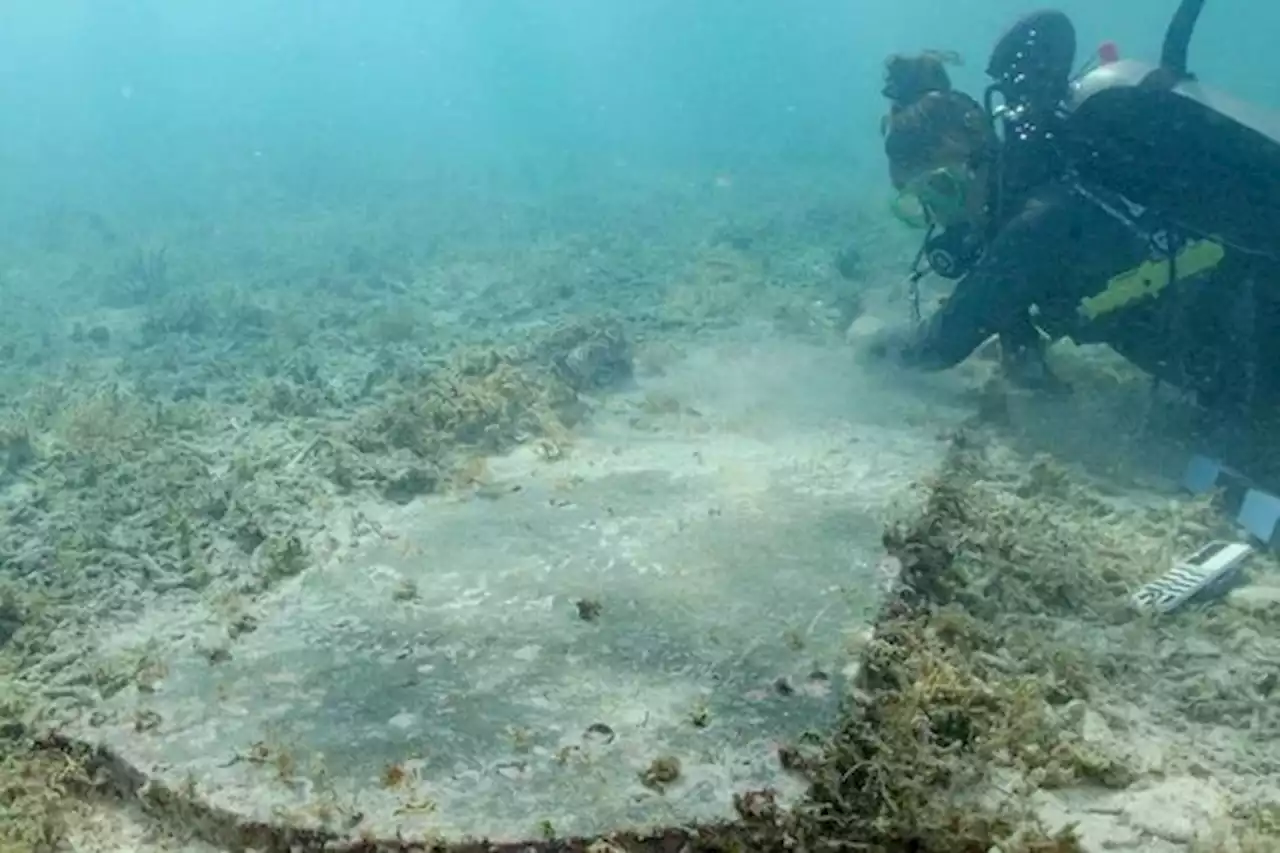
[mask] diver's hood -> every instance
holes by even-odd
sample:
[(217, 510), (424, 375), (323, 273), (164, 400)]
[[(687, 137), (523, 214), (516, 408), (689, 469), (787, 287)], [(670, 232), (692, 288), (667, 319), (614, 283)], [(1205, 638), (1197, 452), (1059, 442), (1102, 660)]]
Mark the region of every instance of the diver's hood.
[(1073, 72), (1077, 45), (1076, 30), (1067, 15), (1055, 10), (1043, 10), (1022, 17), (998, 39), (989, 59), (986, 72), (995, 81), (1007, 107), (1015, 111), (1040, 112), (1053, 109), (1068, 96), (1068, 85)]
[(1240, 250), (1280, 257), (1280, 117), (1214, 90), (1189, 77), (1170, 86), (1159, 81), (1161, 67), (1132, 59), (1099, 66), (1074, 82), (1064, 105), (1067, 131), (1059, 141), (1079, 179), (1118, 192), (1139, 205), (1154, 209), (1174, 224), (1195, 233), (1216, 238)]

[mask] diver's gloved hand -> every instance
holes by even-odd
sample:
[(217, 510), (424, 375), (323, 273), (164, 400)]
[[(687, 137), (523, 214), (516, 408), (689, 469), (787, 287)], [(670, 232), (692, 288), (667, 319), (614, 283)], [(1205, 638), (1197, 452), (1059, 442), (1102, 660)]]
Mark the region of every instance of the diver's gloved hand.
[(919, 325), (911, 323), (887, 323), (865, 316), (854, 322), (845, 336), (854, 346), (860, 357), (869, 361), (882, 362), (905, 366), (910, 364), (919, 338)]
[(1022, 389), (1055, 395), (1066, 395), (1072, 392), (1072, 386), (1056, 374), (1049, 365), (1043, 345), (1033, 345), (1014, 350), (1002, 350), (1001, 364), (1004, 376), (1011, 385)]

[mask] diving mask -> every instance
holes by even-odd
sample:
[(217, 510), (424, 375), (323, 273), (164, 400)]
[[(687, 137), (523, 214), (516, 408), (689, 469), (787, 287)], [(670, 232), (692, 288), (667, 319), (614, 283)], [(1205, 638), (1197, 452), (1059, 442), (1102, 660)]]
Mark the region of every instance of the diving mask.
[(968, 199), (968, 187), (972, 176), (956, 167), (942, 167), (922, 174), (911, 180), (900, 192), (892, 204), (892, 213), (903, 223), (915, 228), (925, 228), (931, 225), (945, 225), (957, 222), (965, 217)]

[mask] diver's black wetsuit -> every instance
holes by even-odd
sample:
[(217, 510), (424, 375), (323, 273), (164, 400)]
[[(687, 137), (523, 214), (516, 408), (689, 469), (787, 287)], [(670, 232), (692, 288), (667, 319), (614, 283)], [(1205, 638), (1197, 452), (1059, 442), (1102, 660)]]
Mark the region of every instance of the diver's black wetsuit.
[[(952, 295), (930, 318), (901, 356), (907, 363), (927, 369), (943, 369), (961, 362), (991, 335), (999, 334), (1005, 342), (1025, 337), (1029, 319), (1052, 338), (1107, 344), (1153, 377), (1195, 394), (1206, 406), (1245, 406), (1280, 399), (1280, 379), (1275, 368), (1280, 347), (1280, 279), (1256, 257), (1225, 250), (1217, 264), (1205, 273), (1167, 282), (1154, 296), (1142, 296), (1092, 318), (1080, 309), (1083, 301), (1106, 290), (1113, 279), (1153, 258), (1151, 239), (1076, 187), (1053, 180), (1028, 193), (989, 242), (977, 264), (958, 283)], [(1155, 269), (1168, 271), (1167, 261)]]

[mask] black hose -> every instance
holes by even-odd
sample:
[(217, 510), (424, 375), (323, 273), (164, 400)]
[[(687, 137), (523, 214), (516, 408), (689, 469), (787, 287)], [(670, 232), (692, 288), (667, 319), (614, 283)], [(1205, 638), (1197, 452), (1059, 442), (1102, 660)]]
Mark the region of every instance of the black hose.
[(1182, 0), (1166, 32), (1161, 55), (1161, 65), (1164, 71), (1179, 80), (1188, 79), (1188, 55), (1189, 45), (1198, 19), (1203, 9), (1205, 0)]

